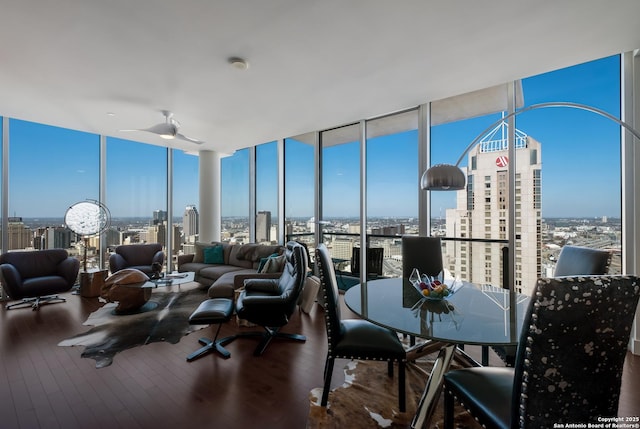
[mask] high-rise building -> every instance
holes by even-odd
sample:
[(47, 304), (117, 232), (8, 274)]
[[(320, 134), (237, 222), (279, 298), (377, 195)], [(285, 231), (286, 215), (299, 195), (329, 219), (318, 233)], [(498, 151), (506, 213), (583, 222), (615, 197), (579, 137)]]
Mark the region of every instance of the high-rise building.
[(183, 217), (183, 231), (184, 239), (186, 243), (192, 243), (196, 241), (196, 238), (199, 232), (199, 214), (195, 205), (190, 205), (185, 208), (185, 211)]
[(63, 227), (46, 227), (46, 232), (42, 237), (42, 241), (43, 241), (41, 249), (47, 249), (60, 248), (67, 249), (71, 247), (72, 231), (67, 228)]
[(7, 250), (16, 250), (29, 248), (33, 248), (32, 236), (32, 232), (29, 227), (25, 225), (21, 217), (8, 217), (8, 223), (7, 227), (8, 231), (8, 243)]
[(156, 225), (161, 224), (167, 221), (168, 220), (167, 211), (161, 210), (155, 210), (153, 213), (153, 225)]
[(271, 241), (271, 211), (258, 211), (256, 218), (256, 242), (258, 243)]
[[(502, 123), (480, 141), (468, 154), (467, 187), (457, 192), (457, 208), (446, 210), (446, 224), (447, 236), (466, 238), (508, 240), (509, 193), (508, 164), (513, 161), (508, 159), (507, 124)], [(515, 271), (515, 290), (528, 293), (532, 290), (541, 271), (541, 147), (540, 143), (516, 129), (515, 192), (515, 222), (516, 238), (515, 259), (517, 267)], [(504, 285), (502, 248), (507, 244), (460, 241), (446, 241), (445, 266), (455, 275), (478, 284)]]

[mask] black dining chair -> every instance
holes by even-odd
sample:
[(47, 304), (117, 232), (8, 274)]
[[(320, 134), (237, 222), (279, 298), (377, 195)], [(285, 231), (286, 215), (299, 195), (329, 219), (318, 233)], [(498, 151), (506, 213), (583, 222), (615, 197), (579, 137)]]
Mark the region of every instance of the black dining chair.
[(398, 390), (399, 412), (406, 412), (405, 376), (406, 352), (396, 332), (361, 319), (355, 319), (341, 320), (340, 311), (339, 293), (333, 264), (328, 249), (323, 243), (316, 248), (316, 263), (318, 267), (324, 298), (324, 310), (328, 343), (328, 349), (324, 372), (324, 386), (321, 402), (321, 406), (327, 405), (335, 358), (388, 361), (388, 375), (393, 376), (393, 363), (398, 362)]
[(453, 429), (453, 406), (457, 400), (485, 427), (503, 429), (552, 427), (556, 424), (599, 422), (598, 418), (617, 416), (622, 372), (632, 325), (640, 293), (640, 279), (634, 276), (582, 276), (551, 278), (538, 280), (524, 320), (514, 367), (481, 367), (452, 370), (444, 375), (444, 429)]
[[(569, 245), (564, 245), (557, 259), (553, 277), (587, 275), (605, 275), (608, 271), (612, 255), (610, 251), (579, 246)], [(507, 366), (513, 366), (515, 360), (516, 346), (491, 346), (494, 351)]]
[[(384, 248), (374, 247), (366, 248), (367, 268), (367, 280), (375, 279), (383, 275)], [(360, 277), (360, 248), (355, 246), (352, 250), (352, 254), (350, 262), (351, 274), (357, 277)]]
[(415, 267), (422, 274), (426, 274), (430, 276), (435, 277), (443, 271), (442, 243), (440, 237), (415, 236), (405, 235), (402, 238), (402, 260), (403, 278), (408, 279)]

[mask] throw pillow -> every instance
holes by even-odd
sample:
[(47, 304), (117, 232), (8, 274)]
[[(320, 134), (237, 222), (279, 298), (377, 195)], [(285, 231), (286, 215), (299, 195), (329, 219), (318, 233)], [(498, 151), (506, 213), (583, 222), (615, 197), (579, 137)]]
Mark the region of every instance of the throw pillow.
[(267, 257), (261, 258), (257, 270), (258, 273), (261, 273), (263, 268), (267, 261), (270, 257), (277, 257), (278, 255), (278, 253), (273, 253)]
[(224, 259), (223, 246), (219, 245), (215, 245), (217, 246), (209, 247), (205, 248), (203, 252), (204, 254), (204, 264), (224, 264)]
[(286, 261), (286, 256), (284, 255), (273, 257), (269, 257), (266, 262), (261, 271), (258, 272), (262, 273), (275, 273), (282, 272), (284, 268)]
[(204, 261), (204, 249), (209, 247), (213, 247), (214, 243), (210, 243), (196, 242), (194, 246), (194, 257), (192, 261), (194, 263), (203, 263)]

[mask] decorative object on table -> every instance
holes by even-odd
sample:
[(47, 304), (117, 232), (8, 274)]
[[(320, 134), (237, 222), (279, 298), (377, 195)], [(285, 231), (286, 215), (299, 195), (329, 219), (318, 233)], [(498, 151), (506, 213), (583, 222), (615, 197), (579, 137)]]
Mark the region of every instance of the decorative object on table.
[(80, 264), (77, 259), (69, 256), (67, 251), (63, 249), (45, 249), (33, 251), (13, 251), (0, 255), (0, 272), (4, 289), (11, 299), (21, 301), (6, 305), (7, 309), (29, 305), (33, 310), (37, 310), (41, 304), (63, 302), (67, 301), (55, 294), (69, 291), (76, 281)]
[(161, 263), (156, 261), (152, 263), (151, 270), (152, 268), (152, 274), (150, 278), (153, 280), (156, 280), (161, 278), (162, 265)]
[(113, 311), (116, 307), (116, 303), (108, 303), (91, 314), (84, 325), (93, 326), (90, 330), (60, 342), (58, 346), (85, 346), (81, 357), (95, 359), (97, 369), (109, 366), (117, 353), (132, 348), (156, 342), (168, 342), (172, 344), (178, 343), (183, 336), (206, 327), (205, 325), (190, 325), (188, 321), (190, 315), (206, 297), (206, 292), (195, 288), (187, 290), (171, 291), (167, 289), (159, 289), (154, 292), (154, 301), (158, 303), (157, 307), (147, 312), (137, 313), (126, 315), (115, 315)]
[(64, 221), (66, 226), (73, 232), (81, 236), (84, 242), (83, 272), (87, 273), (87, 253), (89, 237), (100, 234), (108, 228), (110, 224), (110, 213), (106, 206), (97, 201), (88, 199), (88, 200), (76, 203), (68, 208), (65, 214)]
[[(329, 429), (340, 428), (359, 429), (384, 428), (407, 429), (411, 427), (411, 422), (424, 387), (425, 380), (432, 369), (435, 353), (420, 358), (408, 366), (405, 377), (407, 390), (406, 412), (398, 413), (394, 379), (386, 376), (385, 363), (376, 361), (349, 361), (344, 368), (345, 382), (331, 391), (331, 408), (322, 407), (320, 403), (322, 388), (314, 388), (309, 394), (309, 414), (306, 429)], [(480, 425), (468, 414), (462, 406), (456, 405), (455, 420), (458, 429), (481, 429)], [(443, 419), (443, 400), (441, 397), (430, 427), (442, 429)], [(455, 363), (451, 368), (460, 368)]]
[(449, 282), (445, 281), (443, 272), (441, 272), (437, 275), (433, 277), (426, 274), (420, 274), (419, 269), (414, 268), (409, 278), (411, 283), (421, 295), (424, 299), (431, 300), (441, 300), (453, 294), (455, 290), (453, 287), (456, 281), (454, 280)]

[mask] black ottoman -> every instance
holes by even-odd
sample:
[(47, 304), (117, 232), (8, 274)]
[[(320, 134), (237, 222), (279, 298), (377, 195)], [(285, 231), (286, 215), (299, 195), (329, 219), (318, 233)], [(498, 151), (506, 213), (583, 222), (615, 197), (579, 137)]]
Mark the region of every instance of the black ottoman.
[(189, 324), (206, 325), (218, 324), (214, 339), (200, 338), (199, 342), (205, 346), (192, 353), (185, 359), (190, 362), (212, 351), (217, 351), (223, 358), (230, 358), (230, 353), (223, 347), (237, 337), (233, 336), (218, 339), (218, 335), (220, 331), (221, 324), (229, 321), (233, 313), (233, 300), (225, 298), (216, 298), (203, 301), (195, 311), (189, 316)]

